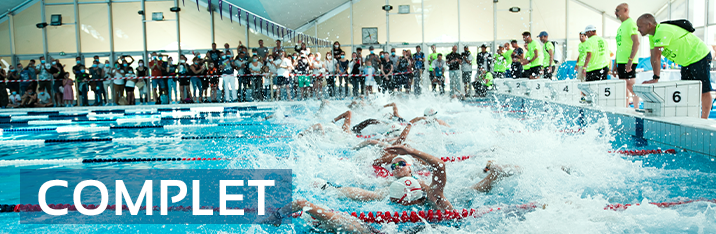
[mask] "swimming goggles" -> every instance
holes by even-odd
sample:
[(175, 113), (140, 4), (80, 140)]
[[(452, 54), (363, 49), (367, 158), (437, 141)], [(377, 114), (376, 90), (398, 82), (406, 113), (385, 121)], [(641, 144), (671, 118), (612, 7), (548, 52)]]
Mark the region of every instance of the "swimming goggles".
[(399, 161), (399, 162), (394, 163), (390, 165), (391, 170), (395, 170), (397, 166), (402, 167), (409, 166), (410, 164), (406, 163), (408, 162), (403, 161)]

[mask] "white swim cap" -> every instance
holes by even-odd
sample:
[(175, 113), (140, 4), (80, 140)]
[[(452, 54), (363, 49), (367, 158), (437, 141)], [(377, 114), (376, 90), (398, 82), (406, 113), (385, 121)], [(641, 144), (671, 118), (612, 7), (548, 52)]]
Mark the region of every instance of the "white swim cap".
[(390, 129), (384, 134), (388, 137), (395, 137), (399, 136), (402, 132), (403, 128), (400, 126), (396, 124), (394, 124), (390, 126)]
[(426, 108), (424, 112), (424, 116), (429, 117), (433, 116), (437, 114), (437, 110), (436, 110), (432, 108)]
[(390, 191), (390, 198), (398, 199), (398, 203), (415, 201), (424, 197), (424, 194), (422, 190), (421, 186), (415, 178), (407, 176), (409, 177), (404, 177), (397, 180), (392, 183), (389, 189)]
[(405, 155), (401, 155), (399, 156), (395, 156), (397, 157), (393, 158), (391, 162), (395, 162), (397, 158), (398, 159), (402, 159), (410, 166), (412, 166), (414, 162), (413, 158), (411, 156)]

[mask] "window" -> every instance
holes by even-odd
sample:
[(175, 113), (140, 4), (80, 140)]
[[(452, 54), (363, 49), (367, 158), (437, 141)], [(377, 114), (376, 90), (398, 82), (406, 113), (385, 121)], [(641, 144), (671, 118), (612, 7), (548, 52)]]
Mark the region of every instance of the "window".
[(14, 16), (14, 23), (15, 31), (14, 35), (16, 43), (16, 54), (43, 54), (43, 43), (42, 30), (37, 28), (36, 24), (41, 22), (40, 18), (41, 12), (41, 7), (39, 3), (36, 3)]
[(106, 52), (110, 50), (109, 30), (107, 6), (106, 4), (79, 4), (80, 30), (80, 36), (82, 51), (83, 53), (102, 52)]
[(46, 6), (45, 9), (46, 18), (48, 22), (52, 15), (60, 14), (62, 17), (62, 21), (63, 25), (59, 26), (47, 26), (47, 32), (48, 52), (52, 53), (54, 52), (77, 53), (77, 47), (75, 30), (74, 5), (60, 5), (58, 6)]

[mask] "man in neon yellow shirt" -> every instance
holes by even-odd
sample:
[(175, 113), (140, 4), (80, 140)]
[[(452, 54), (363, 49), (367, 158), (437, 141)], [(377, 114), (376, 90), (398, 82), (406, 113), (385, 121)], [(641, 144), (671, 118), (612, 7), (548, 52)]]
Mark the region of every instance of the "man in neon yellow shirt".
[[(520, 77), (517, 78), (529, 78), (531, 73), (530, 74), (531, 65), (529, 62), (527, 63), (522, 65), (523, 70)], [(530, 53), (527, 49), (528, 43), (526, 43), (522, 46), (524, 46), (524, 53), (523, 57), (524, 57), (521, 62), (521, 65), (523, 61), (530, 61), (533, 55), (533, 53)]]
[(512, 56), (512, 55), (514, 51), (510, 45), (510, 43), (505, 43), (504, 46), (505, 52), (503, 52), (503, 57), (505, 58), (506, 64), (506, 71), (504, 77), (508, 78), (512, 78), (512, 72), (510, 72), (512, 63), (513, 63)]
[(612, 74), (626, 81), (627, 93), (627, 98), (632, 95), (635, 109), (639, 109), (639, 97), (633, 93), (633, 86), (635, 82), (636, 75), (635, 70), (638, 62), (639, 35), (638, 29), (635, 21), (629, 17), (629, 8), (627, 3), (622, 3), (616, 7), (615, 13), (622, 23), (618, 29), (616, 38), (617, 44), (616, 58), (615, 60), (616, 66), (612, 66)]
[(577, 72), (577, 79), (584, 83), (585, 79), (585, 75), (583, 73), (586, 54), (587, 44), (584, 42), (587, 40), (586, 33), (583, 31), (579, 33), (580, 41), (580, 43), (578, 47), (579, 56), (575, 67), (575, 71)]
[(586, 35), (589, 39), (584, 43), (587, 43), (585, 61), (584, 65), (585, 69), (584, 72), (587, 82), (592, 81), (607, 80), (609, 71), (610, 57), (608, 45), (602, 37), (596, 35), (596, 27), (592, 25), (588, 25), (585, 30)]
[(544, 31), (539, 34), (538, 38), (539, 38), (543, 45), (543, 49), (544, 59), (543, 64), (544, 68), (543, 72), (545, 80), (546, 79), (551, 79), (554, 69), (554, 45), (548, 39), (548, 32)]
[(437, 60), (438, 54), (436, 51), (436, 47), (435, 45), (431, 45), (431, 47), (432, 53), (429, 55), (428, 60), (428, 65), (429, 77), (431, 81), (435, 79), (433, 69), (435, 69), (431, 66), (429, 65), (433, 64), (434, 61)]
[(529, 64), (529, 71), (530, 79), (539, 79), (540, 74), (542, 70), (543, 58), (543, 48), (538, 42), (534, 41), (531, 37), (531, 32), (524, 32), (522, 35), (524, 40), (527, 44), (527, 52), (525, 52), (529, 55), (529, 60), (523, 61), (522, 64), (525, 65)]
[(670, 24), (658, 24), (652, 14), (643, 14), (637, 21), (638, 30), (642, 36), (649, 35), (651, 54), (651, 63), (654, 73), (653, 80), (645, 81), (644, 84), (653, 83), (657, 83), (660, 77), (661, 59), (662, 55), (673, 62), (682, 66), (681, 71), (681, 80), (698, 80), (702, 82), (702, 94), (701, 98), (702, 112), (701, 118), (708, 119), (712, 106), (713, 98), (711, 94), (712, 88), (710, 80), (710, 70), (712, 57), (708, 46), (696, 36), (684, 29), (678, 26)]
[(503, 78), (505, 73), (507, 64), (504, 55), (504, 47), (501, 45), (498, 46), (497, 54), (495, 54), (495, 63), (494, 67), (495, 75), (496, 78)]

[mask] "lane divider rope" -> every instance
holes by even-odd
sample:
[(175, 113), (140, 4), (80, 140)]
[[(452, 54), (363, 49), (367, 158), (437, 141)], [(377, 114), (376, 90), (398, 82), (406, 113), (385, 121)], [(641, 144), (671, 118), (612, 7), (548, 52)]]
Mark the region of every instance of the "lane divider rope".
[(49, 131), (66, 132), (89, 131), (101, 131), (123, 129), (148, 129), (157, 128), (172, 129), (189, 128), (212, 127), (248, 126), (260, 126), (264, 125), (268, 126), (277, 125), (283, 126), (288, 125), (294, 125), (296, 124), (280, 123), (219, 123), (215, 124), (187, 124), (165, 125), (158, 124), (156, 125), (124, 126), (110, 126), (106, 127), (98, 126), (93, 127), (69, 126), (62, 127), (40, 128), (20, 128), (0, 129), (0, 135), (4, 132), (34, 132)]
[(36, 145), (46, 143), (76, 143), (99, 142), (116, 142), (123, 143), (146, 142), (167, 142), (185, 140), (208, 140), (215, 139), (213, 140), (234, 139), (263, 139), (286, 138), (291, 138), (291, 136), (248, 136), (242, 135), (240, 136), (194, 136), (172, 137), (158, 137), (136, 138), (98, 138), (76, 139), (60, 139), (16, 140), (1, 140), (0, 145), (8, 146), (25, 145), (23, 146), (32, 145)]

